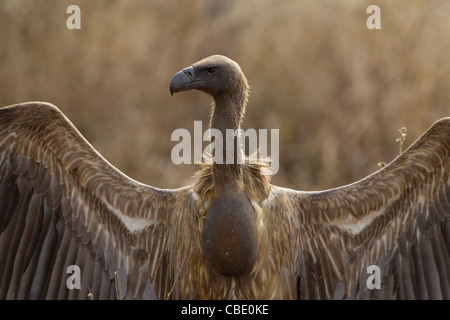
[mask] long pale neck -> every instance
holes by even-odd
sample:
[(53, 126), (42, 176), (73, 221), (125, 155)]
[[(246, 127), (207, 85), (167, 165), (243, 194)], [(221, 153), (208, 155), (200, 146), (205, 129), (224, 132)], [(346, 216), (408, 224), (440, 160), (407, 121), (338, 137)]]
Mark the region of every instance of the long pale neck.
[(222, 135), (223, 150), (222, 159), (222, 165), (214, 162), (213, 167), (213, 171), (216, 187), (220, 190), (221, 186), (225, 186), (229, 191), (230, 185), (240, 191), (243, 187), (243, 167), (242, 160), (244, 156), (243, 150), (240, 146), (240, 127), (245, 111), (247, 101), (248, 91), (247, 86), (243, 85), (230, 95), (218, 96), (214, 97), (214, 107), (211, 119), (210, 128), (219, 130)]

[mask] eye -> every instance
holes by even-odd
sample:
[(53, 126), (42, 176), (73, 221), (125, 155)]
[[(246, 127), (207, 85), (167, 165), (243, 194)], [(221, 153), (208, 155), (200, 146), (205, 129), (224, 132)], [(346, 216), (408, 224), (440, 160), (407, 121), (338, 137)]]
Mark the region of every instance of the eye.
[(212, 67), (207, 70), (209, 74), (213, 74), (216, 73), (217, 69), (216, 67)]

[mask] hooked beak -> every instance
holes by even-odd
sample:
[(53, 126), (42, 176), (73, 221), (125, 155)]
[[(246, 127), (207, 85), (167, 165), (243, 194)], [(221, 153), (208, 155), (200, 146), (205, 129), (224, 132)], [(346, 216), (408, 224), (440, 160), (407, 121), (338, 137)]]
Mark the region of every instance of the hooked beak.
[(171, 95), (172, 95), (177, 92), (185, 91), (191, 89), (192, 89), (189, 85), (198, 81), (195, 80), (194, 68), (191, 66), (180, 71), (173, 76), (170, 83), (170, 91)]

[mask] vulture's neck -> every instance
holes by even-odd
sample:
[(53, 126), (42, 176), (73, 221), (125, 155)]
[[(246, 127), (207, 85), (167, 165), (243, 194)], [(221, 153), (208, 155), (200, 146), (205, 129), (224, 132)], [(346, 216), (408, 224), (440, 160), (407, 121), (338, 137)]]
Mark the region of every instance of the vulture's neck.
[[(213, 174), (216, 188), (216, 192), (221, 192), (222, 187), (228, 190), (231, 188), (237, 188), (239, 191), (243, 189), (243, 175), (244, 169), (242, 160), (245, 156), (240, 144), (240, 126), (245, 113), (246, 106), (248, 98), (248, 86), (244, 83), (230, 94), (221, 95), (214, 97), (214, 103), (212, 116), (210, 125), (212, 129), (216, 129), (220, 131), (222, 135), (223, 142), (222, 165), (214, 162), (213, 167)], [(227, 163), (227, 153), (234, 158), (232, 163)], [(230, 139), (230, 134), (234, 135), (234, 139)]]

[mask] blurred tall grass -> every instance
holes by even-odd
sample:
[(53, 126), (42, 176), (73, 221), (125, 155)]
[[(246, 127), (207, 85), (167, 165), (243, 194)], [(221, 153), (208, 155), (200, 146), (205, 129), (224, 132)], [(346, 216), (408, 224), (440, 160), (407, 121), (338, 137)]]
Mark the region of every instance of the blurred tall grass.
[[(377, 162), (393, 160), (398, 151), (398, 128), (407, 127), (406, 147), (439, 118), (450, 115), (450, 1), (441, 0), (397, 0), (393, 1), (337, 0), (312, 1), (292, 0), (259, 0), (233, 1), (191, 0), (177, 1), (155, 0), (69, 0), (1, 0), (0, 5), (0, 106), (33, 100), (48, 101), (58, 106), (87, 138), (111, 163), (136, 180), (163, 188), (173, 188), (191, 183), (195, 165), (176, 166), (171, 162), (170, 153), (176, 143), (170, 140), (171, 132), (177, 128), (193, 129), (193, 120), (204, 120), (204, 127), (208, 123), (210, 98), (195, 91), (170, 97), (168, 84), (175, 72), (208, 55), (218, 53), (229, 56), (241, 65), (252, 88), (244, 128), (280, 129), (280, 171), (271, 179), (275, 184), (304, 190), (329, 188), (352, 182), (378, 169)], [(81, 7), (82, 30), (68, 30), (66, 9), (72, 3)], [(366, 8), (373, 3), (381, 7), (381, 30), (368, 30)]]

